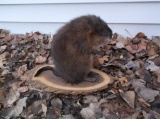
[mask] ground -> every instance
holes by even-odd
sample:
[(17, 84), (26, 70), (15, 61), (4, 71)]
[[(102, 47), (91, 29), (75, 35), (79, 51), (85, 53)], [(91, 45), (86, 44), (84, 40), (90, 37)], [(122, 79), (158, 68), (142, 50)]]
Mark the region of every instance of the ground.
[(142, 33), (137, 34), (134, 38), (124, 38), (115, 33), (111, 41), (96, 51), (94, 55), (94, 61), (93, 66), (98, 69), (106, 73), (112, 77), (113, 82), (104, 90), (85, 95), (68, 95), (56, 94), (48, 92), (33, 90), (29, 85), (27, 72), (29, 71), (38, 65), (51, 64), (52, 60), (50, 56), (50, 42), (52, 39), (52, 34), (42, 34), (38, 32), (22, 34), (10, 34), (8, 31), (0, 29), (0, 34), (0, 118), (3, 119), (75, 119), (120, 119), (160, 119), (160, 36), (155, 36), (149, 39)]

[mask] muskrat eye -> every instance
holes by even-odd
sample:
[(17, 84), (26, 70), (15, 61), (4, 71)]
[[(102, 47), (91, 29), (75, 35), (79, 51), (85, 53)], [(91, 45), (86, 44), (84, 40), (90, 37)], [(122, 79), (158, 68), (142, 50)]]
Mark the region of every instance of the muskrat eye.
[(106, 33), (106, 31), (100, 31), (100, 35), (105, 35)]
[(101, 34), (103, 36), (107, 35), (107, 31), (101, 31), (100, 35)]
[(102, 34), (106, 34), (106, 31), (102, 31)]

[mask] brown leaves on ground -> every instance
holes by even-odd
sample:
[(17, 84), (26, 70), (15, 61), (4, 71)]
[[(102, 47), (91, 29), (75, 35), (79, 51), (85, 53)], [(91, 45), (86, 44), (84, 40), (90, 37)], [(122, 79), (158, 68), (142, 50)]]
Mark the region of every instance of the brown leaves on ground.
[(52, 93), (42, 92), (33, 90), (28, 86), (29, 82), (26, 81), (27, 77), (27, 72), (29, 71), (37, 65), (39, 65), (53, 62), (50, 57), (50, 42), (52, 39), (52, 35), (42, 34), (40, 32), (21, 34), (17, 34), (11, 35), (8, 31), (0, 29), (0, 118), (10, 119), (11, 118), (23, 118), (34, 119), (38, 118), (57, 119), (120, 119), (118, 118), (127, 119), (138, 119), (142, 118), (149, 119), (153, 118), (158, 119), (160, 118), (160, 36), (153, 36), (152, 39), (148, 39), (144, 33), (140, 32), (133, 38), (124, 38), (118, 34), (114, 34), (111, 41), (102, 48), (97, 51), (94, 56), (93, 66), (101, 70), (109, 75), (113, 78), (113, 83), (105, 90), (88, 95), (78, 95), (74, 96), (68, 95), (59, 95)]

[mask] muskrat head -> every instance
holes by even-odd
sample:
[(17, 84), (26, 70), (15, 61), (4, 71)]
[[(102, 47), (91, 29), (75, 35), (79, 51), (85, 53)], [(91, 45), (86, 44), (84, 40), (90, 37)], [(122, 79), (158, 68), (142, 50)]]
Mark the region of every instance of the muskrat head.
[(107, 43), (107, 42), (112, 36), (112, 30), (108, 27), (107, 23), (103, 21), (100, 17), (94, 16), (90, 17), (92, 18), (90, 21), (90, 29), (89, 33), (90, 39), (94, 47), (98, 47), (102, 45), (103, 44)]

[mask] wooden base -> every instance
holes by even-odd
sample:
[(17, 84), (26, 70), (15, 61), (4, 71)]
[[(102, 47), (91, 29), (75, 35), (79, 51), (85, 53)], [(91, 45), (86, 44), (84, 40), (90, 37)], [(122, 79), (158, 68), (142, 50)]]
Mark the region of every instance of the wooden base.
[(37, 72), (41, 69), (48, 66), (54, 69), (54, 65), (44, 65), (37, 67), (32, 70), (29, 74), (29, 79), (31, 88), (37, 90), (43, 91), (52, 92), (60, 94), (70, 94), (74, 95), (81, 94), (86, 94), (91, 93), (102, 90), (106, 88), (107, 88), (108, 84), (111, 83), (111, 79), (106, 73), (102, 72), (99, 70), (95, 69), (91, 69), (91, 72), (95, 72), (95, 73), (99, 74), (99, 82), (92, 82), (84, 81), (78, 84), (73, 85), (69, 83), (67, 83), (60, 77), (55, 76), (51, 70), (46, 70), (42, 71), (37, 77)]

